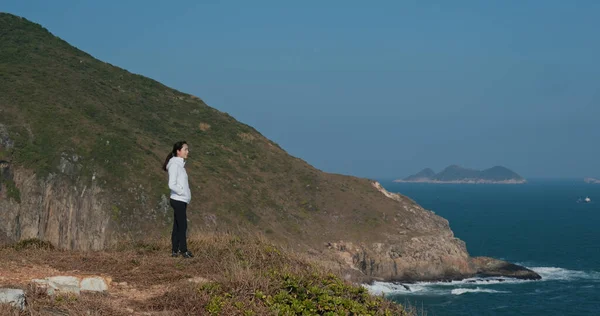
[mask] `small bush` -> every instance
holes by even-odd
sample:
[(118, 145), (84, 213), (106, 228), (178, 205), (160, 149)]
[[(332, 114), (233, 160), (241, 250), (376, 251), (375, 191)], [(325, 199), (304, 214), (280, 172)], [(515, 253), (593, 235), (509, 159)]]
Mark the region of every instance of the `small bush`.
[(325, 275), (318, 273), (313, 273), (309, 275), (302, 275), (276, 272), (272, 276), (279, 282), (280, 288), (274, 295), (266, 295), (261, 292), (255, 294), (261, 300), (274, 312), (279, 315), (341, 315), (407, 315), (400, 306), (386, 302), (382, 298), (370, 296), (365, 288), (347, 283), (333, 274)]
[(156, 243), (152, 242), (144, 242), (140, 241), (135, 243), (134, 247), (137, 251), (138, 253), (142, 253), (155, 252), (161, 250), (161, 246)]
[(17, 242), (13, 247), (14, 249), (18, 251), (22, 250), (37, 249), (48, 250), (52, 250), (56, 248), (49, 242), (35, 238), (29, 238), (31, 239), (27, 239)]

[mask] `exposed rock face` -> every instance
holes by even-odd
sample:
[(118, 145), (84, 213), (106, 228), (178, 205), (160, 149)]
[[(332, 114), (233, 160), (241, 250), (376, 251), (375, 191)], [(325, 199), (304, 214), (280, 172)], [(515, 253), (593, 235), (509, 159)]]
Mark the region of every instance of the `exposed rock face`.
[(0, 289), (0, 303), (5, 303), (10, 304), (18, 308), (23, 310), (25, 307), (25, 295), (23, 290), (19, 289), (13, 289), (4, 288)]
[(91, 276), (82, 278), (74, 276), (54, 276), (43, 279), (34, 279), (30, 282), (38, 289), (44, 291), (49, 295), (54, 295), (58, 293), (67, 294), (65, 293), (70, 293), (78, 295), (83, 291), (92, 292), (106, 292), (112, 279), (98, 276)]
[(455, 243), (456, 248), (452, 249), (452, 241), (442, 239), (428, 238), (401, 243), (405, 249), (398, 251), (399, 245), (376, 244), (368, 246), (349, 243), (331, 243), (327, 245), (330, 249), (335, 250), (340, 257), (344, 259), (347, 265), (356, 271), (352, 278), (363, 282), (380, 281), (395, 281), (407, 283), (418, 281), (443, 281), (458, 280), (473, 277), (508, 277), (527, 280), (538, 280), (542, 277), (535, 272), (522, 266), (489, 257), (481, 257), (469, 258), (462, 242)]
[(105, 278), (99, 277), (88, 277), (83, 279), (80, 283), (80, 288), (82, 291), (99, 292), (104, 292), (108, 290), (108, 284), (111, 282), (107, 282)]
[(398, 202), (401, 207), (400, 217), (405, 220), (398, 223), (399, 230), (397, 234), (387, 234), (386, 238), (374, 243), (333, 242), (326, 244), (349, 266), (362, 273), (364, 281), (378, 280), (410, 282), (414, 281), (460, 279), (473, 275), (475, 270), (469, 261), (469, 256), (464, 242), (454, 237), (446, 220), (424, 209), (416, 204), (406, 204), (406, 198), (386, 190), (378, 183), (374, 182), (373, 187), (389, 198)]
[[(50, 241), (54, 246), (63, 249), (99, 250), (104, 248), (109, 237), (108, 227), (109, 219), (106, 204), (101, 197), (102, 191), (95, 181), (83, 181), (80, 176), (81, 166), (78, 162), (80, 157), (76, 155), (68, 155), (63, 153), (54, 173), (50, 173), (45, 179), (41, 179), (27, 169), (15, 167), (11, 162), (10, 156), (0, 161), (0, 219), (0, 244), (32, 238)], [(0, 151), (6, 153), (10, 152), (14, 145), (4, 125), (0, 124)], [(17, 193), (8, 192), (7, 184), (11, 184)]]
[(540, 275), (533, 271), (524, 267), (500, 260), (487, 257), (475, 257), (471, 259), (471, 261), (476, 269), (477, 275), (487, 277), (503, 276), (529, 280), (537, 280), (542, 279)]
[(101, 190), (93, 181), (91, 187), (83, 186), (83, 190), (77, 183), (72, 183), (61, 175), (52, 175), (44, 180), (37, 179), (35, 175), (23, 169), (11, 170), (11, 179), (20, 190), (21, 203), (9, 198), (0, 198), (0, 213), (2, 217), (0, 224), (0, 232), (4, 232), (4, 238), (16, 241), (31, 238), (37, 238), (49, 241), (58, 248), (65, 249), (97, 250), (102, 249), (107, 245), (109, 218), (103, 200), (99, 197)]
[(457, 239), (435, 236), (425, 236), (421, 237), (413, 237), (408, 240), (384, 243), (378, 243), (370, 245), (357, 245), (349, 242), (331, 243), (327, 246), (337, 251), (339, 256), (344, 259), (347, 265), (362, 273), (361, 281), (368, 282), (375, 280), (382, 281), (400, 281), (404, 282), (449, 280), (460, 279), (472, 276), (475, 271), (469, 263), (469, 258), (463, 242)]
[(0, 147), (6, 148), (7, 149), (11, 149), (14, 145), (14, 143), (10, 138), (8, 134), (8, 131), (5, 125), (4, 124), (0, 124)]

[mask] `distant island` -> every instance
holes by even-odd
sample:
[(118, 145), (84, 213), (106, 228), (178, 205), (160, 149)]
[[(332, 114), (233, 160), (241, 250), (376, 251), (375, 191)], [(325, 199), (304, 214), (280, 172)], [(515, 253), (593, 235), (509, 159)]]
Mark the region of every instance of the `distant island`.
[(490, 184), (521, 184), (526, 182), (526, 180), (518, 174), (511, 170), (501, 166), (497, 166), (487, 169), (481, 171), (472, 169), (464, 168), (457, 165), (452, 165), (447, 167), (442, 171), (436, 174), (432, 169), (428, 168), (424, 169), (418, 173), (403, 179), (394, 180), (394, 182), (428, 183), (449, 183)]
[(600, 179), (593, 178), (588, 177), (583, 180), (587, 183), (594, 184), (600, 184)]

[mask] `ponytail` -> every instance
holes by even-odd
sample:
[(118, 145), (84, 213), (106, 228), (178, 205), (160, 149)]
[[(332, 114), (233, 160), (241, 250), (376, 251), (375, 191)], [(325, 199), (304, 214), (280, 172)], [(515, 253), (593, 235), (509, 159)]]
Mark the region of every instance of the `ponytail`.
[(184, 141), (181, 141), (174, 144), (172, 152), (169, 153), (166, 158), (163, 164), (162, 169), (165, 171), (167, 171), (167, 166), (171, 158), (176, 157), (177, 157), (177, 151), (181, 150), (182, 149), (184, 144), (188, 144)]
[(173, 153), (171, 153), (173, 152), (169, 153), (164, 162), (163, 165), (162, 169), (165, 171), (167, 171), (167, 165), (171, 158), (174, 157)]

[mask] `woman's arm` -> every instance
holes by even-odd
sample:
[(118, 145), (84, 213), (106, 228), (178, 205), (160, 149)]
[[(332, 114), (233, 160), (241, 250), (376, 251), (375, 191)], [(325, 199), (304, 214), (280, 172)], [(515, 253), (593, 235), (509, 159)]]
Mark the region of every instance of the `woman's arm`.
[(175, 164), (171, 164), (168, 169), (169, 179), (168, 184), (169, 188), (173, 191), (178, 195), (182, 195), (184, 194), (184, 190), (182, 186), (181, 185), (177, 183), (177, 177), (179, 170), (179, 166)]

